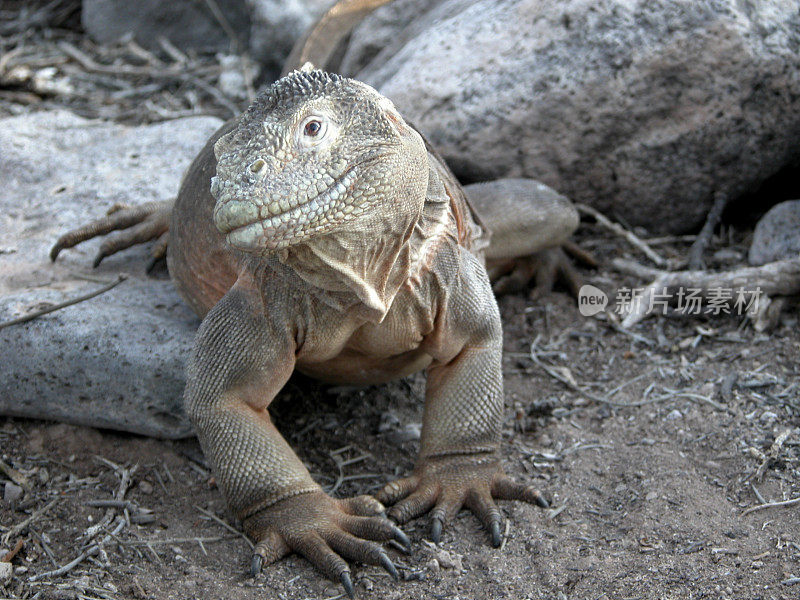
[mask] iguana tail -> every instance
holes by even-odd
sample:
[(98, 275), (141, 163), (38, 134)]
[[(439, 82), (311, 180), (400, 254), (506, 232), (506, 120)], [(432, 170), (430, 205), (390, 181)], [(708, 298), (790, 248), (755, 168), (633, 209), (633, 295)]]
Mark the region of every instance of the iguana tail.
[(368, 15), (381, 6), (392, 0), (339, 0), (310, 27), (305, 35), (297, 41), (286, 62), (281, 77), (309, 62), (316, 68), (325, 69), (328, 62), (342, 40)]

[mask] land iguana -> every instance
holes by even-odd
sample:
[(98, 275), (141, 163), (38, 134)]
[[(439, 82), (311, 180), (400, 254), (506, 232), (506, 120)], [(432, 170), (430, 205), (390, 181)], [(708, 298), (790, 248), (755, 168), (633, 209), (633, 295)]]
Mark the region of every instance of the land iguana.
[[(532, 180), (508, 180), (471, 187), (472, 203), (440, 156), (383, 96), (364, 83), (305, 66), (276, 81), (239, 117), (221, 127), (189, 167), (174, 205), (151, 204), (119, 212), (63, 236), (50, 252), (53, 260), (62, 249), (116, 229), (130, 228), (105, 242), (96, 261), (124, 247), (158, 237), (155, 255), (166, 252), (169, 271), (182, 296), (203, 319), (188, 366), (185, 406), (229, 506), (255, 543), (251, 572), (295, 550), (354, 595), (347, 559), (381, 565), (396, 578), (397, 571), (379, 541), (395, 540), (407, 548), (409, 540), (397, 525), (431, 511), (431, 538), (438, 543), (442, 528), (464, 506), (474, 513), (490, 533), (493, 546), (501, 545), (501, 515), (495, 500), (519, 500), (547, 507), (545, 497), (531, 486), (514, 481), (503, 472), (498, 454), (503, 407), (501, 322), (486, 267), (559, 247), (577, 226), (578, 216), (567, 200), (553, 194), (543, 201), (532, 201)], [(335, 499), (325, 493), (271, 422), (268, 406), (295, 369), (327, 382), (370, 385), (426, 370), (427, 380), (419, 457), (411, 475), (388, 484), (375, 496)]]

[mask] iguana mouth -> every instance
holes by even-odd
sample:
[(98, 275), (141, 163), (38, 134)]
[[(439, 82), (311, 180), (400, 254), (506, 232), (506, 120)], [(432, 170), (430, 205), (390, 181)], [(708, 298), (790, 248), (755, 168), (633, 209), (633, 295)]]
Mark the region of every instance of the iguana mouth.
[[(230, 244), (242, 250), (275, 249), (283, 248), (300, 239), (345, 221), (360, 214), (364, 208), (359, 201), (361, 195), (357, 189), (354, 193), (351, 189), (358, 175), (357, 165), (348, 169), (326, 189), (296, 206), (275, 214), (274, 209), (276, 204), (256, 206), (252, 201), (245, 201), (248, 210), (242, 212), (237, 215), (234, 207), (238, 202), (223, 202), (215, 213), (215, 222)], [(246, 215), (252, 217), (242, 225), (235, 222)]]

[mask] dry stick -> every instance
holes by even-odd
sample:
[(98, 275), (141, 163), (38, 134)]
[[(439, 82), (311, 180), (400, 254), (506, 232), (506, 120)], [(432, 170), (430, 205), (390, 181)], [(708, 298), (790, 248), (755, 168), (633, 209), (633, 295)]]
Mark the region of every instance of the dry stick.
[(618, 224), (611, 221), (600, 212), (584, 204), (579, 203), (574, 205), (578, 211), (591, 216), (602, 226), (625, 239), (635, 247), (642, 251), (646, 256), (658, 266), (662, 266), (666, 265), (666, 260), (657, 253), (645, 242), (640, 238)]
[(235, 31), (219, 7), (215, 0), (205, 0), (205, 3), (215, 19), (232, 42), (234, 54), (240, 54), (241, 45)]
[(152, 539), (142, 540), (135, 540), (123, 541), (122, 544), (128, 546), (146, 546), (164, 544), (195, 543), (199, 542), (210, 543), (225, 541), (239, 537), (240, 533), (235, 536), (194, 537), (180, 538)]
[(251, 549), (255, 547), (251, 540), (244, 534), (214, 514), (196, 505), (193, 507), (219, 524), (227, 530), (235, 534), (245, 540)]
[(785, 507), (800, 504), (800, 497), (788, 500), (776, 502), (770, 502), (752, 507), (744, 511), (741, 516), (744, 516), (753, 512), (765, 509), (779, 507)]
[(119, 522), (113, 531), (105, 536), (102, 540), (93, 545), (69, 563), (58, 569), (29, 577), (30, 582), (49, 577), (54, 577), (62, 575), (70, 571), (82, 562), (89, 557), (99, 553), (103, 545), (120, 532), (125, 525), (125, 518), (119, 517)]
[[(654, 270), (629, 260), (619, 259), (612, 260), (612, 266), (620, 272), (654, 280), (644, 289), (640, 302), (623, 318), (622, 327), (630, 327), (648, 316), (651, 299), (657, 294), (667, 293), (672, 296), (679, 288), (698, 290), (701, 295), (708, 296), (710, 290), (748, 290), (752, 291), (759, 290), (765, 296), (790, 296), (800, 293), (800, 256), (795, 258), (776, 261), (757, 267), (744, 267), (724, 272), (712, 272), (704, 270), (671, 272)], [(732, 303), (736, 298), (730, 298)]]
[(127, 274), (120, 274), (116, 280), (108, 284), (97, 290), (79, 297), (40, 309), (24, 316), (0, 323), (0, 329), (30, 321), (43, 315), (86, 301), (111, 290), (127, 278)]
[(727, 407), (715, 401), (709, 397), (699, 394), (691, 392), (671, 389), (664, 387), (664, 391), (668, 394), (668, 397), (682, 397), (687, 399), (700, 401), (708, 404), (718, 410), (724, 411), (728, 411)]
[(714, 202), (708, 214), (704, 226), (689, 250), (688, 257), (688, 265), (690, 269), (697, 270), (702, 269), (704, 265), (703, 254), (710, 241), (714, 231), (721, 219), (723, 211), (727, 204), (729, 199), (728, 195), (718, 191), (715, 195)]
[(3, 537), (3, 545), (7, 544), (10, 539), (15, 535), (23, 531), (27, 526), (47, 513), (61, 498), (54, 498), (45, 506), (37, 510), (24, 520), (10, 529)]
[(51, 548), (49, 546), (42, 535), (35, 531), (31, 529), (31, 534), (35, 537), (48, 557), (53, 566), (57, 568), (58, 566)]
[(792, 433), (792, 429), (787, 429), (780, 433), (776, 438), (752, 477), (757, 481), (761, 481), (769, 465), (776, 461), (780, 454), (781, 448)]
[(13, 558), (19, 553), (22, 548), (24, 544), (24, 539), (20, 538), (15, 545), (14, 548), (7, 552), (0, 560), (0, 562), (8, 562), (8, 563), (12, 562)]
[(28, 479), (20, 472), (9, 465), (0, 458), (0, 470), (14, 482), (27, 491), (31, 491), (31, 485)]
[(768, 502), (766, 500), (755, 486), (751, 480), (749, 483), (752, 490), (754, 494), (757, 498), (760, 503), (765, 504)]

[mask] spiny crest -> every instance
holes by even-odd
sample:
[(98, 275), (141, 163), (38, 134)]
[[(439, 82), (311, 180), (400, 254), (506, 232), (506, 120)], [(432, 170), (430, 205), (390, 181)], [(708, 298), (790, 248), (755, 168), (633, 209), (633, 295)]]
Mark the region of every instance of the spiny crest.
[(276, 81), (259, 96), (249, 110), (263, 115), (278, 110), (292, 109), (298, 102), (304, 102), (328, 93), (335, 87), (345, 81), (345, 77), (320, 70), (296, 70)]

